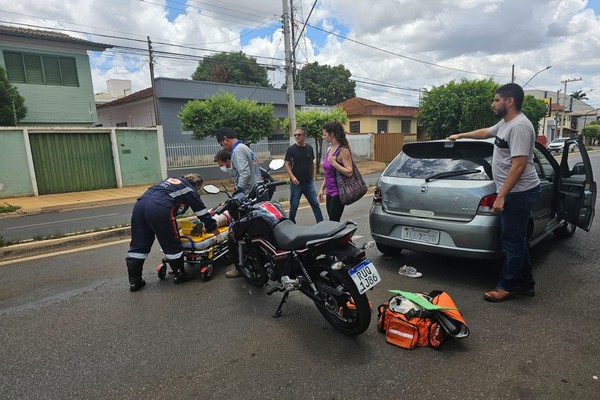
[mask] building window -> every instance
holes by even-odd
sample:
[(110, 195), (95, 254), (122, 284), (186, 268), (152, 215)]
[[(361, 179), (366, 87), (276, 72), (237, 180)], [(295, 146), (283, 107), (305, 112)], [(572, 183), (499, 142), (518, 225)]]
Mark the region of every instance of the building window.
[(349, 123), (350, 133), (360, 133), (360, 121), (353, 121)]
[(388, 120), (377, 120), (377, 133), (388, 133)]
[(411, 120), (401, 120), (401, 133), (410, 133), (411, 129)]
[(127, 122), (118, 122), (117, 124), (116, 122), (116, 127), (127, 127)]
[(8, 52), (3, 52), (9, 82), (14, 83), (37, 84), (42, 85), (79, 86), (76, 63), (74, 58), (54, 56), (39, 55), (26, 53)]

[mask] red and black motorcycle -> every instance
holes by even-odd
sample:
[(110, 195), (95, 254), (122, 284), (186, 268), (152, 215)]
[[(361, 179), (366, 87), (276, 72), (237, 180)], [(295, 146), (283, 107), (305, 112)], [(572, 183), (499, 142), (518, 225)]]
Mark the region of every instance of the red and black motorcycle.
[[(249, 198), (240, 193), (228, 194), (228, 199), (214, 211), (218, 214), (228, 211), (232, 218), (227, 241), (230, 260), (250, 284), (259, 287), (265, 286), (268, 295), (278, 292), (285, 293), (273, 317), (279, 317), (283, 306), (291, 291), (299, 291), (313, 300), (319, 311), (327, 321), (342, 333), (353, 336), (363, 333), (369, 326), (371, 319), (371, 308), (366, 292), (381, 281), (380, 275), (371, 261), (366, 256), (366, 250), (374, 245), (372, 241), (359, 248), (351, 241), (358, 224), (351, 221), (343, 222), (324, 221), (312, 226), (299, 226), (289, 220), (279, 203), (267, 201), (257, 201), (263, 194), (276, 186), (289, 184), (285, 181), (259, 182), (252, 192), (255, 198)], [(214, 186), (210, 185), (204, 188), (209, 194), (220, 191)]]

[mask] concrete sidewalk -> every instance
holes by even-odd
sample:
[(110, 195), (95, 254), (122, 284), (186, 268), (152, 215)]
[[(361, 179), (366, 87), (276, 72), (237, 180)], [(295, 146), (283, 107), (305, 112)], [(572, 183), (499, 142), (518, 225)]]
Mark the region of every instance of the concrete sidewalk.
[[(0, 214), (0, 218), (6, 216), (15, 216), (72, 209), (74, 208), (93, 207), (103, 205), (128, 204), (133, 204), (137, 198), (150, 186), (148, 185), (120, 188), (96, 190), (80, 192), (53, 194), (13, 198), (0, 199), (0, 205), (20, 207), (16, 212)], [(384, 163), (374, 161), (356, 160), (357, 166), (363, 175), (382, 172), (385, 167)], [(289, 179), (285, 172), (281, 173), (281, 170), (273, 175), (275, 179), (284, 180)], [(205, 184), (214, 184), (229, 183), (228, 179), (218, 181), (206, 181)]]

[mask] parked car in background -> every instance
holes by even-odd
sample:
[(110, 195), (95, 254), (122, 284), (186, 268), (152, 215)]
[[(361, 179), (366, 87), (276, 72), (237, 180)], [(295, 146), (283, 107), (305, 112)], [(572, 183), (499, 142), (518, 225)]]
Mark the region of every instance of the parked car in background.
[[(557, 138), (552, 141), (548, 146), (548, 150), (551, 152), (562, 152), (565, 142), (570, 138), (564, 137), (560, 137), (562, 138)], [(575, 151), (578, 147), (574, 146), (571, 149), (571, 151)]]
[[(401, 153), (391, 162), (378, 181), (369, 215), (370, 230), (378, 248), (382, 253), (393, 254), (405, 249), (452, 256), (487, 259), (499, 258), (503, 255), (500, 240), (499, 218), (491, 211), (496, 195), (496, 188), (492, 176), (493, 140), (462, 139), (453, 142), (448, 140), (406, 143)], [(541, 181), (541, 199), (535, 205), (529, 220), (529, 242), (532, 247), (553, 232), (560, 237), (571, 237), (578, 226), (588, 232), (593, 221), (596, 195), (596, 184), (593, 179), (591, 164), (584, 146), (576, 138), (565, 141), (560, 165), (542, 144), (536, 142), (534, 165)], [(568, 152), (576, 145), (578, 152)]]

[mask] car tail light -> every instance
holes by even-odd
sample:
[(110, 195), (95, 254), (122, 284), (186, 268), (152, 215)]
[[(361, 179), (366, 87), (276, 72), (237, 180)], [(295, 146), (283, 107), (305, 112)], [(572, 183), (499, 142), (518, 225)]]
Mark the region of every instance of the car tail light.
[(374, 190), (373, 195), (373, 202), (376, 203), (381, 202), (382, 197), (380, 188), (378, 187), (377, 186)]
[(485, 196), (480, 200), (477, 212), (478, 215), (496, 215), (493, 211), (493, 205), (497, 197), (496, 193), (488, 195)]

